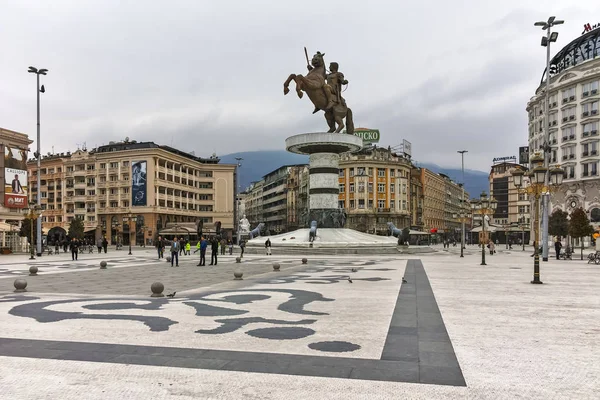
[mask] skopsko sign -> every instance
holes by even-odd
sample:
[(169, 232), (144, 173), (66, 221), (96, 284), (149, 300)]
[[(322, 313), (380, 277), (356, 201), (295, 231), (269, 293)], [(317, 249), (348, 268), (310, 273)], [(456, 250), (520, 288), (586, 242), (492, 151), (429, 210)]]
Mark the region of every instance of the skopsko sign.
[(359, 137), (363, 139), (363, 142), (368, 143), (378, 143), (380, 139), (380, 131), (377, 129), (355, 129), (354, 134), (354, 135)]

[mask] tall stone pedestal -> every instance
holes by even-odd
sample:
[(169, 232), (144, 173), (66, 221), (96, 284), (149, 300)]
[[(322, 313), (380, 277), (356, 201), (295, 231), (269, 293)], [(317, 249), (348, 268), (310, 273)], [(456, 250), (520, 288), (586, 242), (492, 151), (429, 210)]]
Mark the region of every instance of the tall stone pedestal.
[(309, 133), (292, 136), (286, 139), (286, 149), (292, 153), (309, 155), (309, 210), (308, 221), (317, 221), (319, 228), (343, 228), (345, 221), (343, 210), (339, 208), (339, 160), (341, 154), (360, 150), (363, 145), (362, 138), (353, 135), (336, 133)]

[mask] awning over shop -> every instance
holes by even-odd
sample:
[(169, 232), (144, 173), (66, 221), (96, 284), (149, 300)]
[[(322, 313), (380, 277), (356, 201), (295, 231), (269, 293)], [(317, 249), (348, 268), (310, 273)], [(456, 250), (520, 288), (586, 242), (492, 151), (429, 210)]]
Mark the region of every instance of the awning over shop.
[[(502, 229), (496, 226), (490, 225), (484, 230), (487, 232), (495, 232)], [(482, 227), (480, 226), (474, 228), (469, 232), (472, 232), (477, 233), (482, 231)]]
[(89, 228), (87, 229), (86, 230), (85, 228), (84, 233), (88, 233), (95, 232), (97, 228)]

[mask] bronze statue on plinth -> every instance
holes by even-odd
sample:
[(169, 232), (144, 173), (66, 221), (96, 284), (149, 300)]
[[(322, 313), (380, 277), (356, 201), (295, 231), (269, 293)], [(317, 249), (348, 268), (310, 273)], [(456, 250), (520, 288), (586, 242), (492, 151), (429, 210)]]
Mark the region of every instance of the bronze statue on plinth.
[[(348, 134), (354, 134), (354, 127), (352, 114), (352, 110), (347, 107), (345, 100), (341, 95), (341, 87), (348, 83), (343, 74), (338, 71), (339, 67), (338, 63), (332, 62), (330, 65), (330, 71), (328, 75), (324, 65), (324, 53), (317, 52), (307, 66), (309, 71), (306, 76), (293, 74), (290, 75), (284, 84), (284, 95), (289, 94), (289, 84), (293, 79), (296, 84), (296, 91), (299, 98), (303, 98), (303, 92), (306, 92), (309, 98), (315, 107), (313, 114), (323, 109), (329, 128), (328, 132), (340, 133), (345, 127)], [(308, 64), (308, 54), (305, 47), (305, 53)], [(344, 126), (344, 117), (347, 123)]]

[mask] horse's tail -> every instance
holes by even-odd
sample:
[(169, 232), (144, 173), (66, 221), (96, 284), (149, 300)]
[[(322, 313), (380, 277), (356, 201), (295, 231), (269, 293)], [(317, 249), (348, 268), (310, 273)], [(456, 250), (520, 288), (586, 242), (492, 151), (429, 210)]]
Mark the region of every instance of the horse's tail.
[(347, 133), (352, 135), (354, 134), (354, 130), (353, 115), (352, 110), (349, 108), (347, 108), (346, 119), (346, 129)]

